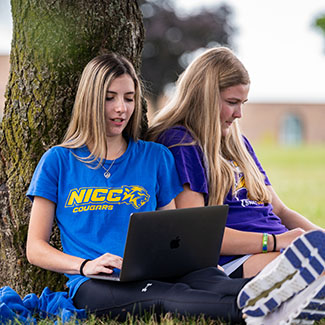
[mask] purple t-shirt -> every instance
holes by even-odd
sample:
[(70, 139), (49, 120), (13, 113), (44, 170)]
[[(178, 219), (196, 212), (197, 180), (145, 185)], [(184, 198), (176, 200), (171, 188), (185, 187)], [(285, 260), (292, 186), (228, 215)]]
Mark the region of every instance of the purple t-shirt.
[[(271, 204), (265, 204), (250, 199), (245, 184), (244, 175), (240, 171), (235, 176), (235, 196), (230, 190), (223, 203), (229, 205), (229, 211), (226, 226), (237, 230), (255, 232), (264, 232), (278, 234), (282, 233), (288, 230), (281, 222), (280, 218), (273, 213), (273, 208)], [(188, 183), (192, 191), (204, 194), (205, 204), (206, 206), (209, 198), (207, 176), (204, 164), (203, 153), (201, 149), (198, 145), (185, 145), (192, 142), (193, 138), (189, 131), (183, 126), (176, 126), (164, 131), (156, 141), (168, 147), (173, 154), (176, 162), (176, 167), (183, 185)], [(243, 140), (248, 151), (251, 155), (260, 171), (265, 177), (265, 184), (270, 186), (270, 181), (257, 158), (252, 147), (247, 139), (243, 136)], [(221, 256), (219, 262), (222, 265), (239, 256)], [(184, 145), (176, 146), (172, 145), (183, 143)], [(236, 166), (235, 162), (232, 163)]]

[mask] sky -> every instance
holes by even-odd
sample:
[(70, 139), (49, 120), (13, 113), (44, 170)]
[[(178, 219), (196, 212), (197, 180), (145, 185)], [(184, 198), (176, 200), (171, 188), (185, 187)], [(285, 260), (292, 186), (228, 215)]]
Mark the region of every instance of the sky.
[[(224, 3), (229, 5), (233, 11), (232, 23), (238, 30), (233, 39), (233, 49), (248, 70), (251, 80), (251, 86), (249, 101), (286, 102), (316, 102), (325, 103), (325, 38), (312, 24), (316, 17), (325, 13), (325, 0), (310, 0), (306, 1), (288, 0), (199, 0), (174, 0), (177, 10), (185, 12), (197, 11), (200, 6), (212, 7)], [(8, 54), (10, 49), (11, 33), (10, 0), (0, 0), (0, 54)]]

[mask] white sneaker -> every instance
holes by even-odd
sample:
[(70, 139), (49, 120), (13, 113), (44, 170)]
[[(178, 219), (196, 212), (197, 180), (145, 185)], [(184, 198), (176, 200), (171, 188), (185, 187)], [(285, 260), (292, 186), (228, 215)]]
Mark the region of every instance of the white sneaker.
[(271, 313), (263, 317), (254, 317), (248, 316), (245, 320), (247, 325), (275, 325), (301, 324), (305, 325), (310, 324), (314, 324), (314, 321), (318, 321), (325, 317), (325, 277), (321, 276), (309, 286), (284, 303), (277, 309)]
[(263, 317), (278, 307), (284, 302), (314, 282), (323, 273), (325, 266), (325, 232), (320, 230), (316, 230), (305, 233), (292, 242), (285, 250), (285, 251), (270, 263), (254, 278), (243, 287), (238, 296), (237, 303), (242, 312), (249, 316), (258, 317)]

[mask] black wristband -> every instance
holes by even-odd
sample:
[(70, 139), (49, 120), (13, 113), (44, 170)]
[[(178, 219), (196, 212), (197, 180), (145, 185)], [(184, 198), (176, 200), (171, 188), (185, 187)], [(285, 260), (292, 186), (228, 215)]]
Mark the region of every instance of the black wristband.
[(277, 249), (276, 245), (277, 247), (276, 243), (277, 245), (276, 238), (275, 234), (271, 234), (273, 238), (274, 243), (273, 248), (273, 252), (276, 252), (276, 247)]
[(90, 261), (90, 259), (86, 259), (81, 263), (80, 267), (80, 271), (79, 269), (81, 275), (84, 276), (85, 276), (83, 272), (83, 269), (86, 263)]

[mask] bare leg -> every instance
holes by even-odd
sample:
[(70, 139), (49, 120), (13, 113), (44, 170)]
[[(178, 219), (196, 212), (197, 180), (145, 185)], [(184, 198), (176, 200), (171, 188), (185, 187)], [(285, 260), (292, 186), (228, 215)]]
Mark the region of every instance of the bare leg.
[(278, 252), (271, 252), (269, 253), (265, 253), (255, 254), (248, 259), (243, 265), (243, 277), (246, 278), (252, 277), (256, 275), (268, 264), (277, 257), (280, 253)]

